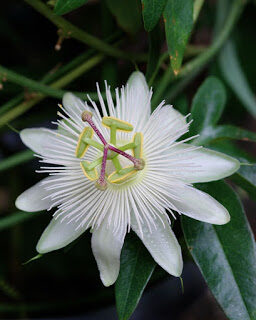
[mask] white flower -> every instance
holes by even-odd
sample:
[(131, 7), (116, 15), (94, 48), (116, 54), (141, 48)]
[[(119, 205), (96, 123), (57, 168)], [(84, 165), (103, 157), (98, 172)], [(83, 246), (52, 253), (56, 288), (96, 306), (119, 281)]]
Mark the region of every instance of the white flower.
[(130, 228), (135, 231), (149, 251), (156, 262), (171, 275), (180, 276), (183, 264), (180, 246), (170, 226), (170, 220), (166, 210), (175, 218), (174, 212), (184, 214), (198, 220), (214, 224), (226, 224), (231, 218), (225, 208), (209, 195), (194, 188), (191, 183), (217, 180), (233, 174), (240, 167), (237, 160), (220, 153), (186, 144), (186, 140), (177, 142), (180, 137), (188, 131), (189, 125), (184, 117), (171, 106), (161, 103), (151, 115), (151, 101), (152, 91), (149, 90), (144, 77), (140, 72), (133, 72), (126, 86), (116, 90), (116, 99), (115, 106), (111, 96), (110, 89), (106, 84), (107, 106), (104, 102), (97, 85), (100, 108), (89, 98), (90, 107), (70, 93), (64, 95), (62, 111), (59, 115), (61, 119), (56, 122), (58, 130), (40, 128), (25, 129), (20, 134), (22, 141), (40, 156), (42, 162), (48, 164), (40, 168), (50, 175), (20, 195), (16, 201), (16, 206), (23, 211), (37, 211), (57, 207), (53, 219), (43, 233), (37, 245), (37, 252), (44, 253), (59, 249), (69, 244), (89, 228), (92, 232), (92, 248), (99, 269), (102, 282), (107, 286), (113, 284), (118, 276), (120, 264), (120, 254), (126, 233)]

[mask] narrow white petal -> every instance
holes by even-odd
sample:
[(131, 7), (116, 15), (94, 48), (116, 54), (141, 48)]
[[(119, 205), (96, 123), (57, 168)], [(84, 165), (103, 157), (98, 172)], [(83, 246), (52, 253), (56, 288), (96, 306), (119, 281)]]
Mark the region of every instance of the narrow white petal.
[(22, 141), (24, 144), (35, 152), (39, 154), (43, 154), (47, 151), (45, 149), (46, 143), (50, 143), (49, 142), (53, 137), (53, 130), (51, 130), (43, 128), (27, 128), (29, 129), (25, 129), (20, 132), (20, 137)]
[(141, 129), (144, 125), (148, 119), (150, 115), (151, 106), (150, 102), (152, 93), (149, 89), (144, 75), (140, 72), (137, 71), (132, 73), (128, 80), (125, 90), (125, 95), (123, 93), (121, 118), (126, 121), (132, 123), (135, 131), (141, 131)]
[(93, 230), (92, 239), (91, 243), (93, 252), (100, 272), (100, 277), (102, 281), (105, 286), (109, 286), (113, 284), (116, 280), (118, 276), (120, 267), (120, 255), (123, 244), (126, 231), (125, 227), (120, 228), (117, 233), (113, 233), (113, 231), (107, 222), (107, 219), (105, 219), (98, 229)]
[(144, 98), (147, 99), (149, 92), (149, 90), (144, 74), (138, 71), (134, 71), (130, 76), (127, 82), (127, 85), (132, 89), (137, 91), (138, 92), (144, 93)]
[(180, 170), (179, 174), (181, 175), (184, 181), (190, 183), (207, 182), (222, 179), (226, 177), (231, 175), (238, 170), (240, 165), (239, 161), (231, 157), (219, 152), (204, 148), (200, 148), (189, 152), (191, 145), (181, 144), (177, 146), (172, 148), (172, 152), (176, 152), (177, 158), (180, 154), (180, 161), (184, 164), (184, 168), (186, 168), (186, 164), (191, 165), (192, 163), (191, 170)]
[(80, 221), (71, 220), (67, 219), (63, 219), (64, 215), (61, 215), (56, 218), (53, 218), (42, 234), (38, 242), (36, 249), (40, 254), (43, 254), (52, 251), (57, 250), (66, 246), (73, 241), (79, 237), (88, 227), (88, 225), (84, 225), (83, 227), (78, 228)]
[(31, 212), (39, 211), (47, 209), (52, 205), (52, 202), (50, 198), (43, 199), (52, 193), (51, 192), (51, 191), (45, 189), (44, 185), (43, 187), (43, 182), (53, 179), (52, 177), (47, 177), (22, 193), (16, 200), (15, 204), (17, 208), (24, 211)]
[(68, 92), (63, 95), (63, 99), (62, 102), (64, 107), (68, 112), (71, 116), (73, 116), (77, 117), (77, 116), (81, 117), (81, 113), (85, 110), (85, 103), (80, 99), (70, 92)]
[(189, 186), (183, 188), (178, 190), (178, 196), (180, 199), (180, 201), (176, 200), (171, 200), (175, 207), (182, 213), (188, 216), (197, 220), (209, 223), (214, 224), (220, 225), (228, 223), (230, 220), (230, 216), (226, 208), (213, 198), (209, 195), (201, 191)]
[(157, 148), (158, 152), (162, 151), (161, 150), (161, 146), (169, 146), (181, 136), (188, 131), (189, 124), (187, 124), (186, 119), (181, 113), (176, 110), (170, 105), (162, 106), (163, 102), (154, 112), (150, 117), (147, 123), (143, 128), (144, 138), (144, 148), (153, 151)]
[[(186, 117), (184, 116), (177, 110), (172, 106), (170, 105), (165, 105), (164, 109), (165, 108), (167, 108), (168, 112), (168, 116), (167, 114), (168, 119), (164, 119), (173, 122), (175, 121), (175, 127), (180, 129), (184, 127), (187, 124)], [(164, 118), (164, 115), (163, 116)]]
[(158, 217), (154, 221), (155, 225), (152, 229), (152, 234), (150, 231), (146, 223), (142, 225), (142, 234), (140, 231), (136, 220), (132, 217), (132, 228), (137, 234), (140, 238), (152, 256), (155, 261), (165, 270), (170, 274), (174, 276), (179, 277), (182, 272), (183, 264), (181, 250), (180, 246), (170, 226), (165, 217), (163, 217), (164, 226), (162, 222)]

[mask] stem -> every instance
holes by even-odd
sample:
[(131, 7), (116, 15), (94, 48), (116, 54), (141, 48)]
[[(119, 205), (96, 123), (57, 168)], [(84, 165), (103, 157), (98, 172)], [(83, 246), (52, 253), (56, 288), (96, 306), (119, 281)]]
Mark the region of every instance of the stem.
[[(63, 87), (77, 78), (85, 72), (89, 70), (98, 64), (103, 60), (104, 56), (100, 54), (93, 57), (85, 62), (81, 65), (64, 76), (60, 79), (56, 81), (52, 84), (50, 85), (54, 88), (59, 88)], [(5, 114), (0, 118), (0, 127), (1, 127), (10, 121), (11, 121), (22, 114), (28, 110), (36, 104), (44, 99), (47, 96), (40, 93), (38, 93), (36, 97), (22, 103), (17, 106)]]
[(104, 53), (107, 55), (112, 56), (117, 58), (121, 58), (134, 61), (145, 61), (145, 55), (137, 55), (125, 52), (122, 51), (93, 36), (73, 25), (62, 17), (57, 15), (51, 10), (45, 4), (39, 0), (23, 0), (44, 16), (54, 24), (59, 27), (62, 31), (67, 37), (71, 37), (78, 40), (83, 43)]
[[(65, 65), (58, 68), (58, 65), (53, 68), (45, 75), (43, 77), (40, 82), (44, 84), (48, 84), (64, 75), (69, 72), (73, 69), (82, 64), (86, 61), (95, 53), (95, 49), (89, 49), (84, 53), (78, 56)], [(24, 100), (24, 93), (21, 93), (0, 107), (0, 115), (20, 103)], [(108, 42), (112, 42), (116, 40), (120, 37), (120, 32), (116, 32), (105, 39)], [(90, 97), (95, 100), (99, 97), (98, 96), (94, 94), (90, 93)], [(79, 95), (82, 99), (83, 94), (79, 94)]]
[[(64, 90), (56, 89), (53, 87), (45, 85), (42, 83), (28, 78), (22, 75), (16, 73), (2, 66), (0, 66), (0, 75), (2, 74), (1, 73), (5, 75), (9, 81), (17, 84), (21, 86), (30, 88), (31, 89), (35, 92), (39, 92), (51, 97), (62, 99), (63, 95), (68, 91)], [(87, 94), (89, 94), (92, 99), (94, 99), (98, 97), (97, 93), (87, 93), (73, 92), (75, 95), (83, 99), (87, 99)], [(23, 94), (14, 98), (14, 102), (19, 101), (21, 100), (24, 95)], [(9, 108), (9, 105), (7, 104), (4, 109)], [(1, 113), (3, 112), (1, 107)]]
[(20, 164), (28, 161), (32, 159), (33, 157), (34, 152), (30, 150), (26, 150), (21, 152), (20, 152), (9, 157), (7, 159), (1, 160), (0, 165), (0, 172), (11, 168), (16, 166)]
[(7, 216), (0, 219), (0, 231), (10, 228), (20, 223), (30, 219), (38, 216), (40, 212), (33, 212), (35, 213), (19, 211)]
[(175, 80), (186, 76), (197, 69), (197, 68), (201, 68), (210, 61), (213, 57), (219, 50), (225, 42), (229, 36), (237, 20), (241, 13), (246, 1), (241, 0), (234, 1), (228, 16), (226, 20), (226, 23), (223, 28), (218, 37), (213, 43), (211, 47), (210, 47), (201, 54), (194, 59), (183, 66), (180, 71), (178, 75), (175, 77), (171, 68), (172, 67), (168, 67), (161, 80), (158, 89), (153, 97), (152, 101), (152, 105), (155, 106), (161, 99), (168, 85)]

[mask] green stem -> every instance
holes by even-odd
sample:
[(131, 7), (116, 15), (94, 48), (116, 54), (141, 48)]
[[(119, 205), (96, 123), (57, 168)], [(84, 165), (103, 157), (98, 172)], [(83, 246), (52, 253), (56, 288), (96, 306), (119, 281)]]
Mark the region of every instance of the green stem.
[[(44, 84), (48, 84), (55, 80), (59, 78), (71, 70), (82, 64), (87, 60), (95, 53), (95, 49), (91, 49), (89, 50), (75, 58), (65, 65), (60, 67), (61, 68), (56, 67), (52, 68), (47, 74), (43, 76), (42, 80), (40, 82)], [(0, 115), (4, 113), (15, 106), (20, 103), (24, 100), (24, 93), (21, 93), (0, 107)], [(118, 39), (117, 38), (121, 35), (119, 34), (121, 33), (117, 32), (106, 38), (106, 42), (111, 42)], [(90, 96), (95, 100), (97, 99), (97, 94), (96, 96), (90, 92)]]
[(112, 56), (117, 58), (121, 58), (134, 61), (145, 61), (145, 55), (135, 54), (124, 52), (93, 36), (73, 25), (62, 17), (57, 15), (42, 2), (39, 0), (23, 0), (44, 16), (54, 24), (60, 28), (66, 37), (71, 37), (76, 39), (83, 43), (104, 53), (107, 55)]
[(55, 89), (52, 87), (44, 85), (44, 84), (28, 78), (24, 76), (10, 70), (0, 65), (0, 77), (3, 76), (9, 81), (17, 84), (23, 87), (26, 87), (36, 92), (40, 92), (46, 95), (56, 98), (62, 98), (62, 97), (65, 92), (64, 90), (59, 90)]
[[(26, 87), (34, 91), (35, 92), (39, 92), (48, 96), (55, 98), (62, 99), (63, 95), (67, 92), (66, 90), (56, 89), (53, 87), (45, 85), (42, 83), (28, 78), (22, 75), (16, 73), (2, 66), (0, 66), (0, 76), (3, 75), (11, 82), (15, 83), (21, 86)], [(83, 99), (87, 99), (87, 94), (89, 94), (93, 100), (94, 99), (98, 97), (96, 93), (89, 93), (74, 92), (72, 91), (75, 95)], [(24, 95), (14, 97), (15, 101), (20, 101), (20, 97)], [(1, 109), (1, 114), (2, 112), (2, 107)], [(7, 105), (8, 107), (9, 109), (9, 105)]]
[[(51, 87), (57, 89), (63, 87), (80, 76), (81, 75), (92, 68), (98, 64), (102, 61), (104, 57), (102, 54), (98, 54), (85, 62), (81, 65), (79, 66), (75, 69), (71, 71), (60, 79), (51, 84)], [(0, 121), (0, 127), (11, 121), (22, 114), (28, 110), (36, 104), (44, 99), (46, 96), (40, 93), (38, 93), (36, 97), (22, 103), (12, 109), (8, 112), (1, 116)]]
[(16, 212), (9, 215), (0, 219), (0, 231), (10, 228), (19, 224), (27, 220), (37, 217), (40, 212), (33, 212), (35, 213), (28, 212), (18, 211), (20, 212)]
[(216, 39), (210, 47), (201, 54), (195, 58), (191, 61), (185, 64), (181, 69), (178, 75), (175, 77), (170, 66), (167, 70), (166, 70), (159, 84), (157, 91), (153, 97), (152, 104), (154, 107), (161, 100), (164, 93), (168, 85), (175, 80), (186, 76), (194, 71), (199, 68), (201, 68), (207, 64), (219, 50), (228, 38), (231, 32), (245, 5), (246, 1), (244, 0), (237, 0), (233, 2), (233, 3), (225, 24), (222, 30)]
[(20, 164), (28, 161), (32, 159), (33, 157), (34, 152), (30, 150), (25, 150), (9, 157), (7, 159), (1, 160), (0, 165), (0, 172), (11, 168), (16, 166)]

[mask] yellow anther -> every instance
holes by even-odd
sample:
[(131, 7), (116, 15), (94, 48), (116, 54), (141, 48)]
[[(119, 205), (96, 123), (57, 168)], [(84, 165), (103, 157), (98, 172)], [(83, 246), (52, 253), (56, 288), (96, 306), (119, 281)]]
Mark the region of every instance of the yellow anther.
[(83, 161), (79, 163), (81, 164), (80, 165), (84, 174), (89, 180), (93, 181), (97, 180), (99, 176), (96, 167), (95, 167), (92, 169), (90, 169), (88, 168), (90, 164), (88, 161)]
[(134, 157), (139, 159), (140, 157), (141, 159), (142, 155), (143, 147), (142, 149), (143, 143), (143, 134), (139, 132), (137, 133), (133, 136), (133, 141), (135, 145), (135, 147), (133, 149), (133, 153)]
[(133, 130), (133, 126), (129, 123), (125, 121), (118, 119), (114, 117), (103, 117), (102, 122), (103, 125), (109, 128), (114, 127), (115, 127), (116, 130), (124, 131), (125, 132), (129, 132)]
[(136, 169), (135, 171), (134, 166), (131, 166), (123, 168), (122, 169), (118, 171), (114, 171), (113, 173), (109, 175), (108, 180), (109, 182), (118, 184), (123, 182), (127, 180), (129, 178), (135, 174), (136, 174)]
[(89, 147), (89, 144), (85, 142), (86, 137), (91, 139), (93, 135), (93, 131), (92, 128), (88, 127), (85, 127), (83, 131), (81, 133), (78, 140), (78, 144), (77, 145), (75, 154), (77, 158), (82, 158), (85, 154)]

